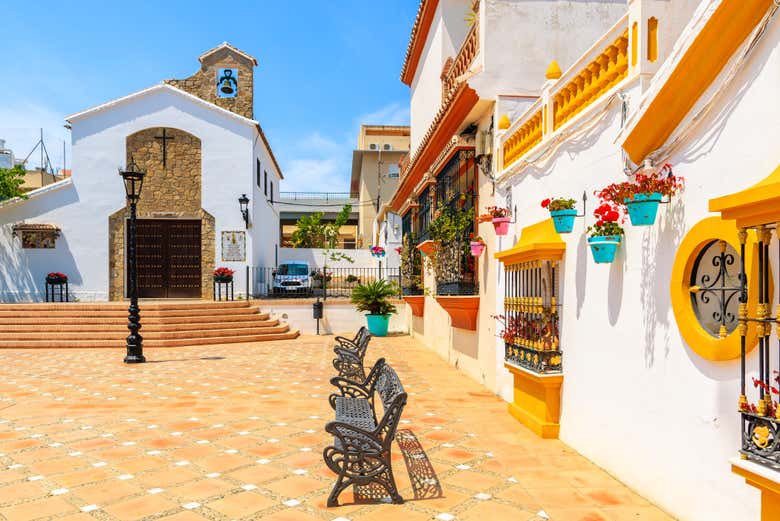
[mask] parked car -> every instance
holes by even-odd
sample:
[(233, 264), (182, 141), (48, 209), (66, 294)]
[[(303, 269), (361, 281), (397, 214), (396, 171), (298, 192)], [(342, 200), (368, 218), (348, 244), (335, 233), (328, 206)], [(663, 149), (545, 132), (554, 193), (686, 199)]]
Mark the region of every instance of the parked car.
[(273, 294), (290, 293), (312, 294), (312, 279), (310, 275), (310, 268), (308, 263), (300, 261), (289, 261), (280, 263), (273, 273)]

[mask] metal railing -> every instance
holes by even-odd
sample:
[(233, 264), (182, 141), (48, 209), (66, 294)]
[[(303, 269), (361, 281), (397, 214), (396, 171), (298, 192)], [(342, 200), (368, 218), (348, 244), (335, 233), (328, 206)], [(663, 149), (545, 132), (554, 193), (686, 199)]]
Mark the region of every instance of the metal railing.
[(352, 199), (351, 192), (280, 192), (279, 197), (280, 200), (322, 200), (326, 201)]
[(247, 267), (247, 289), (251, 299), (273, 298), (349, 298), (357, 285), (377, 280), (386, 280), (397, 284), (400, 292), (400, 268), (374, 267), (320, 268), (310, 268), (308, 274), (281, 274), (277, 268), (269, 267)]

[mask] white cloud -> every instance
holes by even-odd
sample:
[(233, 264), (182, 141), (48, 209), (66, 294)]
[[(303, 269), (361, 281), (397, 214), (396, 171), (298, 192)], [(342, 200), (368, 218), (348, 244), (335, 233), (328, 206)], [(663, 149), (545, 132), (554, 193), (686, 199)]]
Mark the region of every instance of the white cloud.
[(357, 119), (357, 124), (394, 125), (408, 125), (410, 120), (409, 106), (397, 102), (392, 103), (373, 112), (361, 115)]
[(297, 191), (314, 192), (318, 191), (345, 192), (350, 190), (349, 184), (351, 175), (352, 151), (356, 145), (360, 124), (405, 125), (409, 123), (409, 110), (407, 106), (397, 102), (389, 104), (374, 111), (357, 116), (352, 121), (352, 125), (343, 136), (324, 136), (319, 130), (311, 133), (296, 141), (293, 148), (287, 150), (285, 156), (289, 158), (282, 165), (285, 178), (282, 187), (284, 191)]
[[(43, 128), (44, 141), (51, 162), (57, 168), (62, 167), (63, 149), (63, 141), (66, 145), (67, 162), (70, 169), (70, 132), (63, 127), (65, 114), (44, 106), (29, 102), (17, 102), (12, 104), (8, 103), (0, 107), (0, 139), (5, 139), (7, 147), (12, 149), (17, 159), (24, 159), (40, 139), (40, 129)], [(38, 150), (29, 158), (28, 167), (37, 167), (40, 163), (40, 155)]]

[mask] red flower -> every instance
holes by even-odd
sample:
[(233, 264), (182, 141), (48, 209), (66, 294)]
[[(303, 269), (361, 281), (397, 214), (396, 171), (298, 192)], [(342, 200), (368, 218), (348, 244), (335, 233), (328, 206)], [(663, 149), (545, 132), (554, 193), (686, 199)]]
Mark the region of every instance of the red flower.
[(220, 267), (216, 269), (215, 269), (213, 273), (214, 276), (221, 277), (228, 277), (233, 275), (235, 271), (231, 269), (226, 267)]
[(620, 216), (618, 212), (613, 210), (609, 210), (604, 217), (605, 220), (609, 222), (617, 222)]
[(602, 220), (598, 220), (600, 221), (597, 221), (595, 226), (599, 227), (604, 225), (604, 221)]
[(541, 202), (541, 206), (546, 209), (549, 205), (551, 201), (551, 199), (550, 198), (546, 198)]

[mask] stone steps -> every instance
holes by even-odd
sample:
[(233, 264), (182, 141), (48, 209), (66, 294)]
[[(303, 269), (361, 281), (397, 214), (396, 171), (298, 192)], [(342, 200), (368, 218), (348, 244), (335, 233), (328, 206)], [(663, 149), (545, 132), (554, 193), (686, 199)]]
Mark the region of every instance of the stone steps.
[[(259, 307), (250, 302), (156, 301), (141, 301), (140, 306), (144, 347), (170, 347), (267, 341), (297, 338), (299, 332), (261, 312)], [(127, 334), (127, 302), (106, 303), (76, 303), (0, 304), (0, 348), (124, 348)]]

